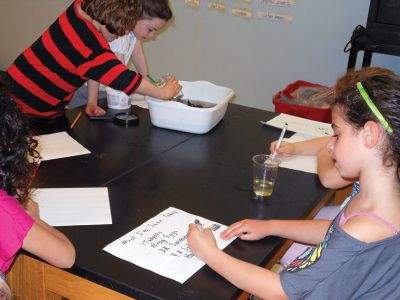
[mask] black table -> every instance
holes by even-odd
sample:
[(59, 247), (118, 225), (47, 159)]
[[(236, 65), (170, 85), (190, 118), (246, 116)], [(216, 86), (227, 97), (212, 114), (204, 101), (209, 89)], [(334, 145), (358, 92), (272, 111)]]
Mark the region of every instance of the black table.
[[(111, 123), (91, 122), (84, 116), (73, 129), (65, 128), (73, 137), (92, 152), (92, 154), (42, 162), (35, 182), (35, 187), (85, 187), (108, 186), (113, 225), (58, 227), (76, 246), (77, 256), (75, 266), (69, 272), (129, 296), (141, 299), (229, 299), (237, 297), (242, 292), (205, 266), (182, 285), (106, 253), (102, 248), (170, 206), (228, 225), (242, 218), (270, 219), (275, 218), (285, 219), (304, 218), (320, 202), (328, 191), (320, 185), (317, 175), (280, 168), (273, 196), (261, 201), (253, 198), (252, 187), (252, 155), (268, 152), (270, 142), (278, 138), (281, 130), (262, 125), (259, 121), (271, 119), (276, 113), (230, 104), (223, 120), (207, 134), (199, 135), (157, 128), (151, 125), (148, 111), (138, 108), (133, 109), (140, 117), (140, 123), (137, 127), (121, 128)], [(281, 238), (269, 237), (259, 241), (252, 242), (236, 240), (226, 248), (226, 252), (236, 257), (264, 267), (284, 242)], [(72, 121), (76, 114), (76, 110), (67, 113), (67, 118)]]

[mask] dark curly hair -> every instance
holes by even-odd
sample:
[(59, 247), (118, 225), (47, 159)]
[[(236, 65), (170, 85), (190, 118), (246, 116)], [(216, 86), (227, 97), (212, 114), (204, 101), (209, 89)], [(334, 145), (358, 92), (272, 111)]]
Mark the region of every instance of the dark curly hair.
[[(360, 81), (371, 99), (394, 131), (390, 134), (386, 134), (386, 144), (383, 149), (383, 161), (388, 165), (396, 164), (399, 168), (400, 158), (400, 77), (389, 71), (387, 74), (373, 74), (366, 76)], [(380, 124), (377, 118), (365, 101), (358, 90), (354, 80), (348, 80), (352, 83), (341, 88), (340, 92), (336, 94), (334, 105), (339, 105), (344, 115), (344, 120), (358, 130), (362, 129), (365, 123), (371, 120)], [(344, 76), (352, 76), (351, 72), (350, 74)]]
[(84, 12), (90, 16), (90, 17), (106, 27), (109, 32), (118, 36), (122, 36), (133, 30), (136, 24), (137, 20), (141, 17), (142, 13), (141, 0), (83, 0), (81, 7)]
[(28, 199), (30, 194), (30, 187), (33, 173), (36, 168), (39, 154), (36, 150), (37, 142), (30, 133), (27, 121), (15, 102), (9, 96), (4, 84), (0, 80), (0, 188), (4, 190), (10, 195), (16, 197), (23, 206)]

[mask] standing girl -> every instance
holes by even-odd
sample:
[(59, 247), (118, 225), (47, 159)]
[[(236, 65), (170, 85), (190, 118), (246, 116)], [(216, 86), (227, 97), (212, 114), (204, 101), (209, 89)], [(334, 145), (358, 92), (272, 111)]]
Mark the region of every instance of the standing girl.
[[(30, 135), (27, 124), (17, 105), (5, 92), (0, 81), (0, 282), (9, 268), (17, 253), (21, 248), (44, 260), (49, 263), (61, 268), (68, 268), (72, 266), (75, 260), (75, 250), (70, 241), (60, 232), (47, 224), (40, 219), (37, 203), (30, 199), (30, 185), (36, 164), (29, 162), (29, 157), (38, 158), (38, 154), (35, 150), (37, 143)], [(2, 281), (3, 288), (0, 283), (0, 295), (8, 289)]]
[(240, 288), (265, 299), (397, 299), (400, 294), (400, 251), (400, 237), (398, 233), (400, 226), (400, 183), (398, 175), (400, 156), (400, 77), (388, 75), (374, 75), (366, 78), (356, 84), (350, 83), (337, 94), (332, 115), (332, 126), (335, 133), (335, 139), (332, 145), (332, 153), (337, 170), (343, 178), (359, 178), (360, 190), (332, 222), (324, 220), (303, 220), (299, 221), (277, 220), (243, 220), (233, 224), (220, 235), (225, 239), (237, 236), (244, 240), (253, 240), (273, 235), (315, 245), (297, 258), (290, 266), (278, 275), (270, 271), (233, 258), (218, 249), (210, 230), (199, 231), (194, 224), (189, 225), (188, 242), (192, 252), (225, 278)]
[[(131, 61), (135, 67), (136, 71), (146, 78), (148, 74), (148, 68), (142, 45), (142, 41), (153, 37), (159, 31), (164, 28), (167, 22), (171, 19), (173, 15), (169, 5), (168, 0), (141, 0), (142, 11), (142, 15), (137, 22), (133, 31), (109, 43), (111, 49), (122, 63), (127, 66)], [(85, 111), (88, 116), (102, 116), (106, 113), (98, 104), (100, 83), (90, 79), (87, 84), (87, 93), (85, 85), (77, 90), (69, 106), (71, 108), (87, 103)]]

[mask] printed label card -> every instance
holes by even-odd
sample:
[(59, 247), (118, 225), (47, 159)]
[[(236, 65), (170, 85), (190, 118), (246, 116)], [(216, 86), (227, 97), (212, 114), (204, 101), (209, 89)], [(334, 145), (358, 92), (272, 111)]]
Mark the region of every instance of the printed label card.
[(295, 4), (295, 0), (259, 0), (260, 3), (263, 4), (274, 6), (278, 6), (287, 7), (294, 6)]
[(252, 0), (234, 0), (237, 2), (249, 4), (253, 3), (252, 2)]
[(225, 2), (217, 1), (208, 1), (208, 7), (210, 10), (221, 11), (225, 11), (227, 4)]
[(199, 8), (200, 6), (200, 0), (185, 0), (185, 4), (188, 6), (196, 8)]
[(263, 20), (277, 22), (288, 23), (292, 23), (294, 18), (292, 15), (279, 14), (277, 13), (265, 11), (260, 11), (256, 13), (258, 18)]
[(238, 7), (236, 7), (232, 9), (232, 15), (246, 19), (251, 19), (252, 17), (252, 11), (246, 8)]

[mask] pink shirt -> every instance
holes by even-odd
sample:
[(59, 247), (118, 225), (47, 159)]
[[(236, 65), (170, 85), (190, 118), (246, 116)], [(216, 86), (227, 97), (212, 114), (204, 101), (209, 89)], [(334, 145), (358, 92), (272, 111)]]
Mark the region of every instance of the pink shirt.
[(33, 225), (34, 221), (25, 211), (14, 197), (8, 195), (4, 190), (0, 189), (0, 273), (5, 273), (13, 261), (18, 251), (22, 246), (23, 241), (29, 231)]

